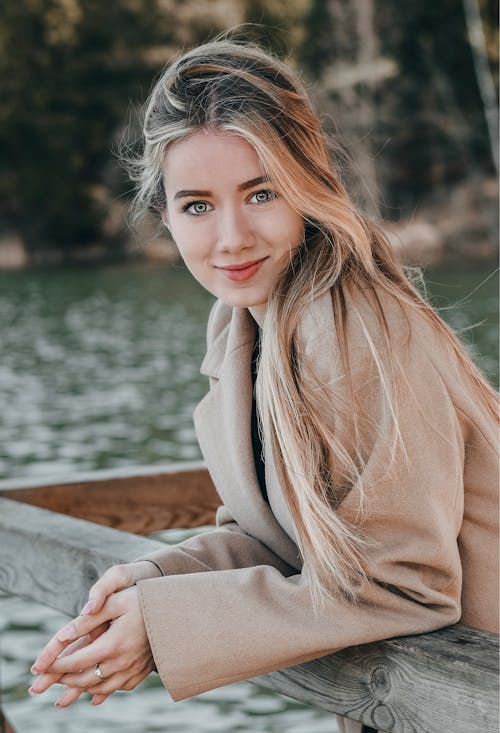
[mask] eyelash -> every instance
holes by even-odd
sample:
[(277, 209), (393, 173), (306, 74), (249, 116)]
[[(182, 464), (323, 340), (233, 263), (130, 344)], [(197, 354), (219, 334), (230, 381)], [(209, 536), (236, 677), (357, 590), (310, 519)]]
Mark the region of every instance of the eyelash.
[[(202, 204), (207, 206), (211, 206), (207, 202), (200, 200), (185, 203), (182, 207), (182, 212), (188, 213), (193, 216), (201, 216), (208, 212), (206, 211), (195, 213), (194, 211), (190, 211), (191, 207), (192, 207), (198, 204)], [(250, 198), (264, 193), (268, 194), (268, 198), (264, 201), (254, 202), (263, 204), (273, 200), (277, 198), (279, 194), (269, 189), (262, 189), (253, 193)]]
[(265, 193), (269, 195), (269, 197), (265, 200), (267, 201), (259, 202), (257, 203), (266, 203), (277, 198), (277, 193), (269, 189), (261, 189), (261, 190), (254, 192), (251, 196), (251, 198), (260, 194)]
[(190, 212), (191, 207), (193, 207), (200, 204), (207, 205), (208, 205), (206, 202), (202, 201), (191, 201), (193, 202), (188, 202), (182, 206), (182, 212), (188, 213), (194, 216), (198, 216), (202, 215), (206, 213), (206, 211), (195, 213), (197, 212), (191, 211)]

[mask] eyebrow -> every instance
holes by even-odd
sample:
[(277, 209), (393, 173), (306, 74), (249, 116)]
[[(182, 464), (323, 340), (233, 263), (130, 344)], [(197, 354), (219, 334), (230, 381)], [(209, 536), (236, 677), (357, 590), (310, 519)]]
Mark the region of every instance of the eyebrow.
[[(185, 197), (191, 197), (195, 196), (204, 197), (208, 197), (212, 195), (212, 191), (208, 190), (182, 189), (177, 192), (174, 196), (174, 200)], [(238, 191), (244, 191), (265, 182), (269, 182), (270, 181), (269, 177), (264, 175), (245, 182), (238, 185)]]

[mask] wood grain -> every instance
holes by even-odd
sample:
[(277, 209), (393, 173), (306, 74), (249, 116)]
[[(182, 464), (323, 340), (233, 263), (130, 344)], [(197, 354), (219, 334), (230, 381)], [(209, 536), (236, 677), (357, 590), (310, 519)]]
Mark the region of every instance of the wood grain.
[(78, 614), (86, 598), (88, 589), (105, 570), (113, 564), (131, 561), (151, 551), (164, 547), (162, 543), (52, 512), (9, 499), (0, 498), (0, 544), (1, 552), (0, 575), (0, 589), (13, 594), (30, 598), (71, 615)]
[(456, 625), (427, 634), (401, 638), (350, 648), (329, 656), (253, 679), (256, 683), (302, 701), (345, 716), (389, 733), (498, 733), (498, 639), (496, 635)]
[(168, 528), (190, 528), (215, 523), (215, 513), (220, 501), (207, 470), (201, 462), (185, 464), (175, 464), (148, 470), (140, 467), (126, 469), (120, 473), (96, 471), (69, 479), (33, 486), (31, 481), (9, 482), (0, 482), (0, 496), (12, 499), (98, 524), (138, 534), (145, 534)]

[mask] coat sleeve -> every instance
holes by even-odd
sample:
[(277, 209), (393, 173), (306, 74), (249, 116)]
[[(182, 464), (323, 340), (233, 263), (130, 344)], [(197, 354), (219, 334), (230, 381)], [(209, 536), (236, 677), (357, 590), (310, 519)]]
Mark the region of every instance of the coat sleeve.
[[(201, 545), (190, 546), (189, 570), (137, 583), (145, 624), (159, 675), (175, 701), (215, 688), (310, 660), (348, 647), (401, 635), (422, 633), (457, 622), (460, 616), (461, 568), (457, 539), (462, 519), (464, 442), (455, 411), (443, 379), (441, 346), (429, 331), (417, 329), (411, 339), (403, 339), (397, 355), (406, 377), (399, 398), (399, 426), (408, 460), (389, 463), (383, 437), (367, 443), (364, 475), (365, 499), (360, 528), (374, 543), (365, 558), (367, 577), (359, 589), (356, 603), (340, 597), (330, 600), (319, 612), (312, 607), (306, 564), (300, 573), (288, 573), (264, 548), (230, 524), (215, 531), (212, 538), (225, 537), (222, 548), (216, 550), (206, 544), (211, 533), (200, 538)], [(371, 408), (373, 425), (386, 420), (371, 371), (356, 369), (356, 390)], [(361, 363), (366, 355), (366, 320), (349, 338), (353, 358)], [(355, 521), (354, 504), (349, 504), (352, 491), (336, 510)], [(326, 335), (316, 328), (317, 348), (325, 355)], [(327, 369), (337, 369), (335, 353), (326, 353)], [(368, 341), (377, 339), (375, 321), (368, 325)], [(343, 381), (335, 371), (329, 373), (333, 386)]]
[(158, 550), (138, 559), (152, 561), (164, 576), (178, 574), (196, 573), (264, 565), (272, 566), (285, 576), (292, 574), (295, 570), (258, 540), (245, 532), (233, 519), (225, 506), (221, 506), (217, 511), (216, 520), (217, 528), (193, 537), (181, 543)]

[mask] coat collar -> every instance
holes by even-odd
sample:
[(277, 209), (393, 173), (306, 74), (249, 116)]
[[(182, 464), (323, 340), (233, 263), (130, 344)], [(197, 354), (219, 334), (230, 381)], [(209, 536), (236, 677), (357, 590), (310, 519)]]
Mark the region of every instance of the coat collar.
[(239, 349), (244, 347), (252, 349), (255, 339), (257, 326), (247, 308), (231, 308), (227, 307), (226, 316), (229, 320), (209, 346), (200, 368), (202, 374), (219, 380), (224, 366), (231, 368), (232, 360)]
[[(211, 476), (223, 502), (243, 530), (261, 541), (292, 566), (299, 567), (297, 546), (279, 523), (261, 493), (256, 474), (251, 437), (251, 418), (252, 396), (251, 361), (257, 327), (248, 310), (243, 308), (228, 309), (226, 314), (228, 322), (212, 342), (201, 367), (202, 373), (211, 377), (212, 388), (195, 409), (194, 420), (199, 444)], [(271, 458), (266, 452), (266, 479), (275, 475), (274, 471), (269, 471)]]

